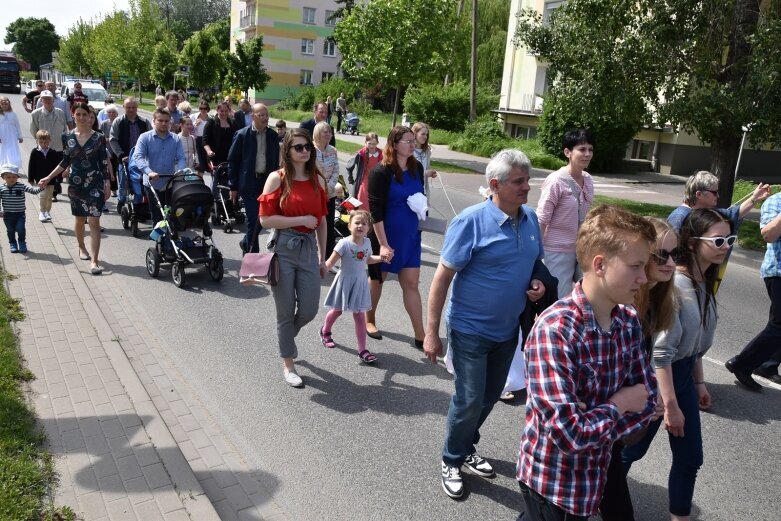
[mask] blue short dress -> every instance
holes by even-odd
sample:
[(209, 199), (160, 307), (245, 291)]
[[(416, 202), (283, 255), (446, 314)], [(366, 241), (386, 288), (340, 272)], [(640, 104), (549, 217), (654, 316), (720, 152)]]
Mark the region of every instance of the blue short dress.
[(365, 237), (361, 245), (355, 244), (349, 236), (340, 240), (333, 250), (341, 256), (341, 267), (325, 299), (325, 307), (352, 312), (364, 312), (372, 309), (367, 273), (367, 262), (372, 253), (371, 241)]
[(421, 233), (418, 229), (419, 220), (416, 213), (411, 210), (407, 203), (407, 198), (416, 193), (424, 193), (422, 178), (405, 170), (400, 184), (395, 178), (391, 179), (387, 197), (386, 208), (383, 223), (386, 237), (389, 245), (394, 251), (391, 263), (380, 263), (381, 271), (385, 272), (396, 273), (405, 268), (419, 268), (421, 263)]

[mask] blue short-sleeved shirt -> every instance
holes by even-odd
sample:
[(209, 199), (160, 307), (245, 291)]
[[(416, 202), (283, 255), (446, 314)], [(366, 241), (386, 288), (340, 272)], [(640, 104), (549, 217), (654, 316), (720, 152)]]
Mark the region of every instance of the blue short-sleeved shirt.
[[(681, 205), (671, 212), (667, 219), (667, 221), (679, 234), (684, 220), (691, 213), (692, 208), (685, 205)], [(740, 205), (735, 204), (727, 208), (712, 208), (724, 217), (731, 222), (733, 233), (737, 233), (740, 224), (742, 220), (739, 215)]]
[[(765, 256), (762, 264), (760, 268), (760, 274), (763, 278), (772, 277), (781, 277), (781, 237), (772, 243), (768, 243)], [(761, 206), (760, 229), (768, 224), (781, 213), (781, 192), (768, 198)]]
[(460, 332), (480, 336), (497, 342), (507, 340), (513, 336), (519, 323), (519, 317), (525, 307), (532, 272), (535, 261), (543, 258), (544, 254), (538, 221), (535, 212), (526, 206), (520, 207), (519, 218), (511, 218), (495, 206), (490, 199), (482, 203), (465, 209), (448, 226), (440, 261), (447, 267), (456, 271), (447, 313), (448, 326)]

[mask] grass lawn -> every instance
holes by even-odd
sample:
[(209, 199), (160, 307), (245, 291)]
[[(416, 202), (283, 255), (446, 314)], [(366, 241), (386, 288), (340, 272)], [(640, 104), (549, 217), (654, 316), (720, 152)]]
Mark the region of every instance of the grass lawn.
[[(657, 217), (665, 219), (675, 207), (666, 205), (660, 205), (598, 195), (594, 196), (594, 204), (612, 204), (620, 206), (640, 215)], [(742, 247), (753, 250), (762, 251), (766, 250), (766, 243), (762, 238), (759, 230), (759, 226), (757, 222), (746, 219), (741, 224), (738, 234), (738, 241)]]
[[(444, 172), (453, 173), (466, 173), (471, 174), (476, 173), (474, 170), (439, 161), (432, 160), (431, 167), (436, 170), (440, 170)], [(336, 147), (338, 151), (350, 154), (354, 154), (362, 148), (362, 145), (357, 143), (336, 139)]]
[[(47, 493), (54, 480), (52, 460), (43, 447), (45, 439), (42, 431), (37, 427), (34, 413), (28, 405), (22, 386), (34, 377), (31, 372), (24, 368), (13, 326), (14, 321), (25, 319), (18, 300), (12, 298), (7, 294), (4, 284), (0, 284), (0, 520), (26, 520), (53, 519), (54, 512), (44, 513)], [(0, 269), (0, 282), (4, 282), (7, 275)]]

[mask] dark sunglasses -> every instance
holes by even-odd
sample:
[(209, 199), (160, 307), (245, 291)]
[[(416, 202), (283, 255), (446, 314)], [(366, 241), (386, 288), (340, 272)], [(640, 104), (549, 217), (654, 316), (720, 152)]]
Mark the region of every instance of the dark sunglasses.
[(654, 261), (657, 265), (662, 266), (667, 264), (669, 258), (671, 258), (676, 265), (682, 263), (684, 258), (684, 252), (680, 248), (676, 248), (670, 251), (662, 249), (651, 252)]
[(300, 153), (304, 151), (310, 152), (313, 148), (312, 144), (307, 143), (305, 144), (296, 144), (291, 146), (295, 151)]
[(693, 237), (693, 239), (703, 240), (711, 242), (716, 248), (722, 248), (725, 244), (730, 247), (734, 244), (737, 238), (737, 235), (731, 235), (726, 237)]

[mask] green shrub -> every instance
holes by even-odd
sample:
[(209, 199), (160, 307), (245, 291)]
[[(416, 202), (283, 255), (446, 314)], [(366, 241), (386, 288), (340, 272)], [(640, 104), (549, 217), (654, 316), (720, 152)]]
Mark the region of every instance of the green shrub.
[(371, 104), (365, 100), (361, 99), (362, 100), (355, 100), (351, 102), (348, 102), (348, 112), (353, 112), (358, 114), (362, 118), (364, 118), (376, 115), (381, 115), (382, 112), (373, 108)]
[[(464, 129), (468, 119), (470, 103), (469, 86), (461, 81), (447, 86), (437, 85), (424, 85), (408, 89), (404, 98), (404, 111), (408, 114), (411, 121), (425, 121), (430, 127), (451, 131), (460, 131)], [(477, 110), (478, 116), (489, 113), (493, 109), (498, 106), (498, 96), (491, 93), (486, 89), (479, 88), (477, 92)]]
[(331, 79), (321, 83), (315, 87), (315, 99), (318, 101), (325, 101), (329, 95), (331, 96), (335, 106), (336, 99), (339, 97), (340, 93), (344, 93), (348, 106), (350, 105), (353, 99), (356, 88), (353, 84), (346, 80), (341, 78), (331, 78)]
[(301, 111), (307, 111), (311, 112), (313, 108), (315, 101), (315, 89), (312, 87), (302, 87), (298, 92), (296, 96), (296, 108)]

